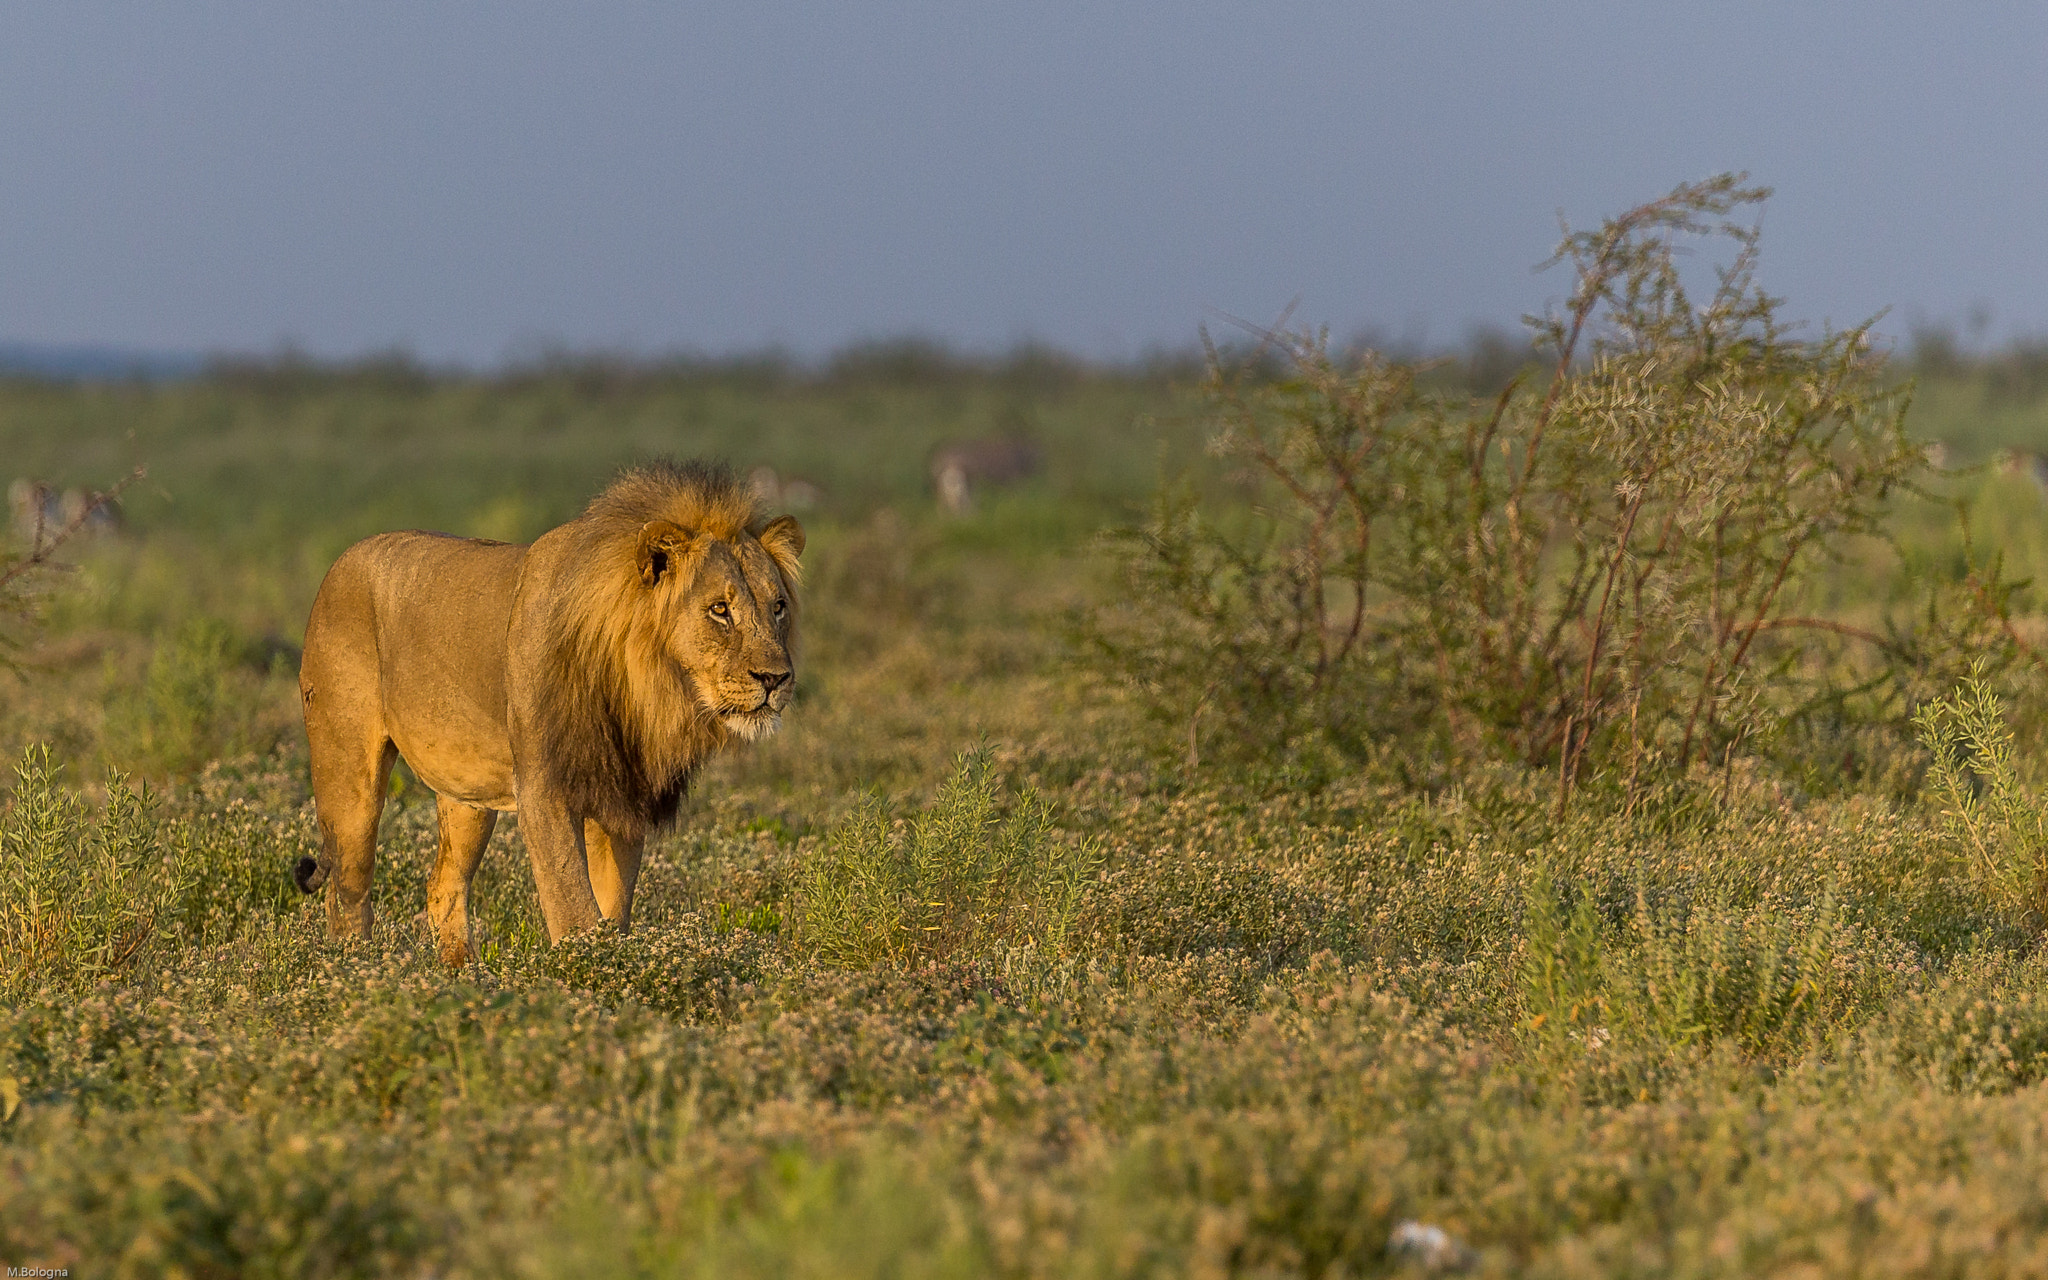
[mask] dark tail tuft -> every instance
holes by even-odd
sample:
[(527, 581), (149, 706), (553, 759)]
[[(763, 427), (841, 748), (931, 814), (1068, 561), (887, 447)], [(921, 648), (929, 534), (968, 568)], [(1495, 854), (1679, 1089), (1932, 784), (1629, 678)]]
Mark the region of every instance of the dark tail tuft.
[(326, 870), (312, 856), (301, 856), (293, 866), (291, 872), (293, 880), (301, 891), (310, 894), (319, 889), (326, 880)]

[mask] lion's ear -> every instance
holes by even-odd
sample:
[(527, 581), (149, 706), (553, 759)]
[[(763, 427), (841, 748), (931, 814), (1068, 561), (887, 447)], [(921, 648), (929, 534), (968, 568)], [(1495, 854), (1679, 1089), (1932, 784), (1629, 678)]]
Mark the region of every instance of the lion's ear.
[(806, 545), (806, 535), (796, 519), (785, 514), (769, 523), (758, 536), (759, 541), (787, 578), (794, 580), (801, 576), (799, 558)]
[(678, 562), (691, 540), (690, 535), (680, 527), (668, 521), (650, 521), (642, 526), (638, 542), (636, 560), (640, 577), (644, 585), (655, 586), (666, 573), (678, 568)]

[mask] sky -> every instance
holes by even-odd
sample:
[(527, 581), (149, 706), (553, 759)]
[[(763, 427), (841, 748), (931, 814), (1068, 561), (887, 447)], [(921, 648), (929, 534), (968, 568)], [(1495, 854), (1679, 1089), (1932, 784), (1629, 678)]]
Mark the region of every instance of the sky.
[(1201, 327), (1293, 316), (1346, 334), (1372, 327), (1416, 346), (1456, 344), (1474, 324), (1506, 325), (1564, 295), (1566, 279), (1532, 270), (1556, 245), (1560, 215), (1582, 226), (1715, 171), (1745, 170), (1776, 193), (1765, 209), (1762, 280), (1796, 318), (1842, 324), (1891, 308), (1885, 331), (1977, 320), (1984, 343), (2048, 331), (2048, 6), (2035, 4), (1773, 3), (1127, 3), (1120, 0), (845, 4), (754, 0), (671, 3), (67, 3), (10, 4), (0, 45), (0, 342), (349, 357), (402, 348), (429, 362), (487, 366), (552, 350), (723, 355), (774, 346), (815, 357), (851, 342), (915, 335), (982, 352), (1035, 340), (1104, 360), (1191, 346)]

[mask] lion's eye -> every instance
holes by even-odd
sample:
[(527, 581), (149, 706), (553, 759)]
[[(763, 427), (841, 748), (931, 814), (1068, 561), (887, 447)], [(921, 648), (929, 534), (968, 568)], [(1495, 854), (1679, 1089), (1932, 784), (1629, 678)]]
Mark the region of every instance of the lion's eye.
[(783, 617), (787, 610), (786, 600), (779, 599), (775, 602), (774, 611), (774, 616), (778, 618)]
[(714, 617), (724, 621), (730, 621), (730, 609), (727, 603), (723, 601), (717, 601), (710, 606), (710, 612)]

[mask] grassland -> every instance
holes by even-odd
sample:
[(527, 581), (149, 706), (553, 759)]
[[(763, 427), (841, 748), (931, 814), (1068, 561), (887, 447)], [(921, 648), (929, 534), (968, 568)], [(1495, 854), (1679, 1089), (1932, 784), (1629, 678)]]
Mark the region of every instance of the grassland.
[[(1163, 472), (1189, 468), (1219, 501), (1235, 491), (1201, 452), (1214, 423), (1183, 377), (1081, 370), (1042, 357), (984, 369), (895, 356), (801, 377), (780, 370), (563, 368), (492, 380), (272, 367), (160, 387), (0, 385), (0, 455), (16, 473), (93, 484), (145, 463), (121, 536), (83, 547), (0, 696), (0, 745), (23, 762), (0, 826), (8, 953), (0, 958), (0, 1265), (68, 1267), (73, 1275), (1161, 1275), (2034, 1275), (2048, 1268), (2048, 954), (1920, 786), (1928, 756), (1898, 726), (1841, 724), (1624, 803), (1596, 790), (1560, 814), (1551, 775), (1497, 762), (1418, 782), (1388, 761), (1302, 751), (1190, 768), (1083, 654), (1073, 619), (1120, 589), (1090, 539), (1139, 511)], [(433, 843), (432, 799), (400, 775), (386, 819), (374, 944), (335, 946), (285, 876), (313, 834), (291, 679), (293, 646), (324, 565), (354, 537), (408, 525), (522, 539), (568, 517), (616, 465), (653, 453), (724, 456), (815, 484), (801, 701), (778, 739), (715, 764), (650, 860), (635, 934), (546, 947), (515, 822), (504, 823), (477, 882), (484, 960), (452, 974), (414, 923)], [(988, 928), (1020, 899), (969, 889), (950, 917), (891, 946), (835, 947), (806, 895), (879, 802), (899, 839), (963, 826), (962, 753), (982, 752), (996, 816), (1039, 860), (1006, 890), (1074, 893), (1061, 927)], [(2048, 401), (1966, 365), (1929, 371), (1911, 425), (1967, 457), (2048, 443)], [(1046, 472), (956, 518), (936, 511), (923, 462), (941, 440), (1022, 430), (1044, 444)], [(1994, 471), (1968, 480), (1974, 540), (2031, 574), (2048, 520), (2031, 480)], [(1957, 557), (1960, 537), (1928, 503), (1897, 514), (1910, 551), (1937, 566)], [(2037, 785), (2041, 717), (2015, 677), (2018, 786)], [(1447, 1233), (1441, 1257), (1389, 1244), (1411, 1219)]]

